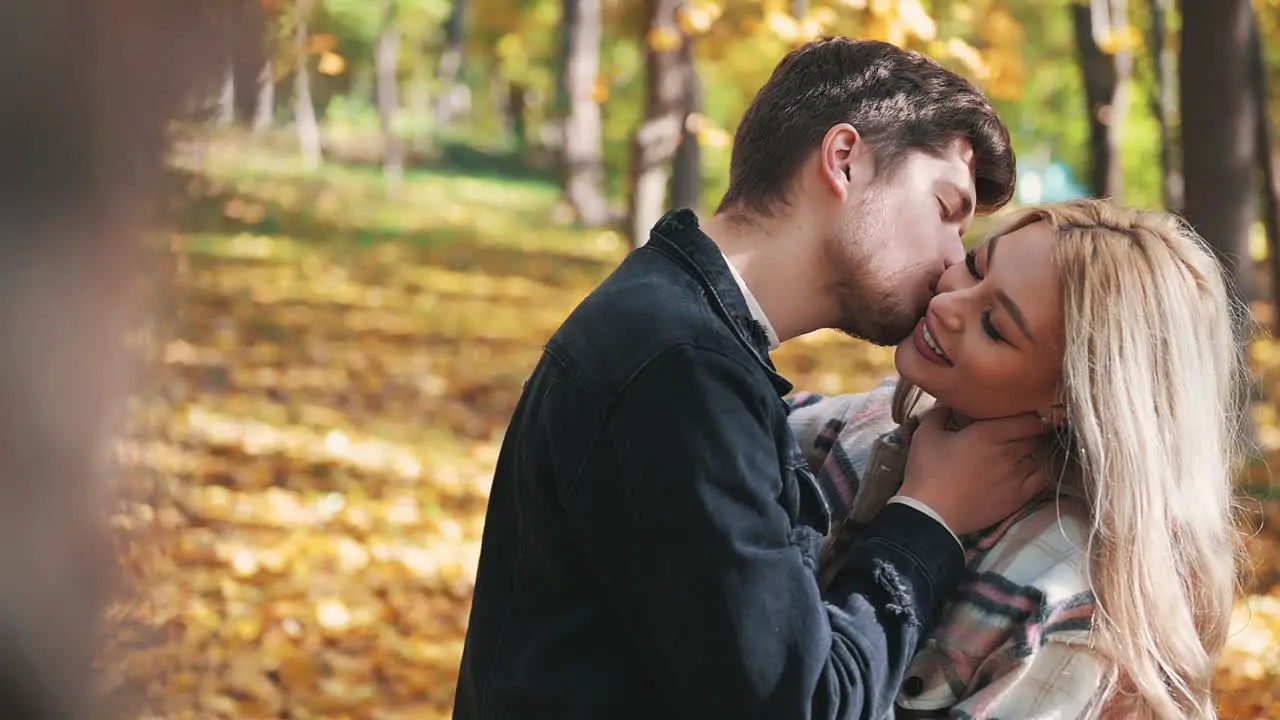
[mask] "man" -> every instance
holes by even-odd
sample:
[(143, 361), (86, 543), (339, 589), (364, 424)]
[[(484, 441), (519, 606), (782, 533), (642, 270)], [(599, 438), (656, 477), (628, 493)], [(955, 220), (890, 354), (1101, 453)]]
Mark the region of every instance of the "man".
[(1026, 454), (1039, 421), (1022, 418), (946, 432), (933, 417), (918, 432), (902, 494), (877, 517), (824, 598), (813, 575), (821, 534), (845, 513), (818, 487), (786, 425), (789, 383), (776, 372), (767, 353), (784, 340), (827, 326), (885, 345), (903, 340), (920, 320), (942, 269), (962, 259), (961, 236), (975, 212), (1003, 206), (1013, 190), (1014, 160), (1006, 130), (986, 100), (970, 84), (926, 58), (882, 43), (829, 39), (788, 54), (754, 100), (736, 133), (729, 190), (716, 214), (703, 227), (689, 210), (669, 213), (648, 240), (576, 309), (550, 341), (517, 406), (495, 473), (455, 711), (457, 718), (885, 718), (909, 661), (963, 569), (963, 551), (954, 536), (995, 522), (1028, 499), (1027, 472), (997, 478), (989, 469)]

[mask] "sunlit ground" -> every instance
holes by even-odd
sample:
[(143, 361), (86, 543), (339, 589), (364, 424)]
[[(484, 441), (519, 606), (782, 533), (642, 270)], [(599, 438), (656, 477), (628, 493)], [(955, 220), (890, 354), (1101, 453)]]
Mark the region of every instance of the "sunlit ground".
[[(143, 698), (147, 718), (447, 718), (451, 705), (490, 476), (506, 421), (543, 342), (585, 293), (605, 276), (626, 251), (614, 234), (579, 231), (553, 223), (556, 190), (545, 185), (444, 174), (414, 175), (401, 202), (385, 201), (376, 170), (337, 168), (318, 177), (296, 174), (287, 163), (235, 161), (211, 165), (184, 202), (181, 233), (171, 239), (179, 277), (167, 304), (174, 312), (153, 385), (135, 401), (135, 429), (120, 451), (131, 472), (131, 503), (118, 517), (121, 553), (134, 577), (133, 600), (116, 608), (117, 646), (104, 662), (110, 684), (125, 697)], [(1225, 718), (1280, 718), (1280, 556), (1273, 528), (1250, 541), (1260, 577), (1241, 606), (1220, 679)], [(777, 356), (782, 370), (800, 387), (830, 392), (862, 389), (891, 371), (889, 352), (820, 333), (794, 342)], [(1266, 345), (1255, 353), (1269, 386), (1280, 382), (1280, 350)], [(1280, 436), (1270, 409), (1261, 415), (1265, 440)], [(1248, 482), (1268, 483), (1266, 472), (1256, 467)]]

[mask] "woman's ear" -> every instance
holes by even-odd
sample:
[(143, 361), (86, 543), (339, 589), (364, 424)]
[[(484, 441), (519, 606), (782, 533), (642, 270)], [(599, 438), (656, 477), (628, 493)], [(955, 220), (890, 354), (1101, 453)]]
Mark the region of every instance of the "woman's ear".
[(1068, 417), (1067, 409), (1064, 403), (1059, 402), (1052, 405), (1046, 410), (1039, 412), (1040, 417), (1043, 423), (1048, 427), (1059, 429), (1067, 425)]

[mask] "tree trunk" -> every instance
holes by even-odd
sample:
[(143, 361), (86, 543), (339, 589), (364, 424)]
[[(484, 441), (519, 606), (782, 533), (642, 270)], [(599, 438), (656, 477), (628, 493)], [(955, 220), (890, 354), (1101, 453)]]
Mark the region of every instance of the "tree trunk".
[(1091, 192), (1097, 196), (1123, 199), (1123, 168), (1121, 150), (1124, 124), (1131, 100), (1133, 64), (1133, 52), (1122, 44), (1110, 55), (1103, 49), (1103, 42), (1108, 38), (1124, 38), (1127, 25), (1127, 0), (1091, 0), (1088, 5), (1074, 4), (1071, 8), (1080, 64), (1083, 76), (1090, 127), (1090, 160), (1089, 183)]
[(469, 4), (468, 0), (453, 0), (450, 14), (445, 26), (445, 45), (439, 61), (438, 72), (438, 91), (435, 122), (437, 129), (443, 129), (449, 126), (457, 115), (459, 94), (465, 91), (460, 85), (465, 54), (465, 37)]
[(1152, 0), (1151, 9), (1152, 62), (1156, 72), (1155, 87), (1151, 101), (1153, 113), (1157, 120), (1159, 130), (1163, 205), (1172, 212), (1181, 212), (1183, 207), (1183, 181), (1179, 166), (1174, 125), (1178, 110), (1177, 54), (1168, 39), (1168, 16), (1174, 9), (1174, 0)]
[(434, 109), (431, 89), (432, 81), (432, 73), (425, 47), (420, 48), (415, 59), (406, 102), (408, 112), (413, 119), (412, 144), (413, 149), (418, 152), (430, 152), (433, 147), (432, 129), (434, 118)]
[(561, 82), (568, 107), (563, 127), (562, 157), (566, 198), (583, 224), (593, 228), (609, 222), (609, 208), (604, 186), (604, 161), (602, 112), (594, 93), (600, 72), (600, 53), (603, 36), (603, 0), (564, 0), (563, 9), (564, 53)]
[(702, 108), (702, 86), (694, 65), (693, 39), (686, 38), (682, 51), (682, 60), (686, 65), (687, 77), (685, 114), (680, 142), (675, 155), (671, 199), (671, 207), (699, 210), (703, 183), (701, 148), (697, 132), (697, 126)]
[(380, 124), (384, 148), (384, 175), (388, 194), (397, 198), (403, 189), (405, 159), (404, 143), (398, 132), (397, 121), (399, 112), (398, 77), (400, 38), (397, 22), (397, 0), (384, 0), (383, 22), (376, 49), (377, 89)]
[(514, 139), (517, 151), (522, 157), (528, 149), (529, 140), (528, 119), (528, 86), (522, 81), (508, 81), (506, 103), (507, 125)]
[[(1264, 45), (1256, 13), (1251, 13), (1251, 25), (1249, 41), (1250, 81), (1255, 123), (1257, 161), (1262, 177), (1262, 218), (1267, 240), (1273, 308), (1280, 308), (1280, 160), (1277, 156), (1274, 129), (1267, 111), (1270, 97), (1267, 65)], [(1273, 309), (1273, 324), (1280, 333), (1280, 313)]]
[(646, 39), (647, 98), (645, 118), (633, 138), (632, 177), (628, 225), (628, 234), (634, 246), (641, 246), (646, 242), (650, 231), (663, 214), (671, 161), (679, 145), (684, 122), (689, 72), (679, 47), (686, 41), (676, 22), (676, 12), (681, 0), (646, 0), (648, 22)]
[(319, 167), (323, 159), (320, 135), (310, 88), (307, 47), (308, 41), (308, 21), (314, 0), (298, 0), (297, 6), (298, 20), (294, 41), (298, 64), (295, 77), (295, 120), (298, 131), (301, 155), (304, 165), (311, 169)]
[(260, 71), (258, 78), (258, 90), (252, 126), (254, 132), (259, 134), (267, 131), (274, 123), (275, 89), (275, 74), (274, 60), (269, 54)]
[(793, 0), (792, 7), (792, 14), (798, 19), (803, 19), (808, 16), (809, 6), (809, 0)]
[(1249, 269), (1248, 236), (1255, 214), (1255, 186), (1257, 110), (1249, 87), (1251, 14), (1249, 0), (1183, 0), (1180, 62), (1182, 137), (1185, 189), (1185, 214), (1189, 222), (1219, 251), (1237, 291), (1245, 298), (1257, 297), (1257, 289)]
[(235, 121), (235, 82), (234, 63), (232, 58), (228, 58), (219, 97), (217, 121), (218, 126), (223, 128), (230, 127)]

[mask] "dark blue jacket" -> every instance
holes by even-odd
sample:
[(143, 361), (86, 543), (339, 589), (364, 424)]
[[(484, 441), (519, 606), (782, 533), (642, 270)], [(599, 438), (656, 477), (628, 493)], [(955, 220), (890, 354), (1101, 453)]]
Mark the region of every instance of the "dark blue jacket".
[(767, 343), (717, 246), (700, 230), (693, 212), (676, 210), (662, 219), (644, 247), (633, 252), (570, 316), (548, 343), (517, 405), (496, 467), (454, 713), (459, 720), (532, 718), (610, 720), (650, 718), (802, 719), (885, 718), (912, 657), (963, 570), (963, 555), (946, 528), (906, 505), (890, 504), (873, 523), (824, 598), (814, 574), (822, 533), (846, 510), (816, 482), (787, 426), (784, 396), (792, 390), (768, 358)]

